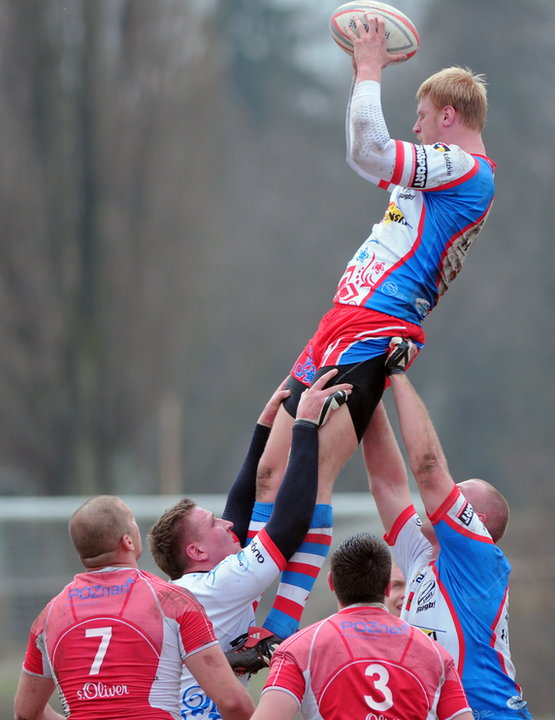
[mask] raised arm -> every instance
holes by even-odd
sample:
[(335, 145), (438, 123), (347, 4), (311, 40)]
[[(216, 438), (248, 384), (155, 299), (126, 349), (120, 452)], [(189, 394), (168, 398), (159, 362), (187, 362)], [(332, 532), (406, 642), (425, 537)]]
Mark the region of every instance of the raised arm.
[[(410, 467), (416, 481), (426, 511), (430, 515), (436, 511), (452, 491), (455, 483), (450, 474), (446, 458), (430, 416), (422, 400), (403, 370), (392, 361), (395, 354), (393, 350), (386, 362), (386, 372), (390, 377), (391, 386), (399, 418), (400, 429), (407, 452)], [(399, 348), (410, 341), (395, 338), (389, 346), (395, 345)]]
[(234, 522), (234, 532), (243, 546), (246, 541), (248, 528), (255, 499), (256, 487), (256, 478), (258, 463), (264, 449), (279, 406), (290, 393), (285, 387), (288, 378), (285, 378), (268, 401), (261, 413), (257, 421), (247, 454), (239, 472), (229, 491), (222, 518)]
[(344, 403), (352, 389), (352, 384), (342, 383), (328, 387), (324, 387), (337, 373), (337, 369), (332, 369), (317, 379), (312, 386), (302, 393), (297, 410), (296, 420), (293, 426), (291, 448), (287, 468), (275, 501), (274, 509), (265, 529), (284, 557), (288, 560), (297, 549), (308, 531), (317, 495), (318, 483), (318, 429), (326, 422), (334, 423), (333, 411)]
[[(369, 33), (358, 19), (356, 32), (348, 31), (354, 50), (353, 58), (354, 80), (347, 109), (346, 127), (347, 149), (347, 162), (357, 173), (370, 182), (377, 184), (381, 181), (391, 182), (394, 171), (399, 169), (397, 154), (404, 143), (391, 139), (382, 111), (380, 87), (382, 68), (391, 63), (404, 59), (405, 55), (387, 53), (383, 19), (367, 17)], [(408, 183), (410, 176), (409, 172), (403, 180)], [(409, 157), (412, 151), (403, 150)]]
[(380, 402), (373, 414), (370, 424), (363, 438), (362, 445), (364, 460), (368, 475), (369, 486), (375, 501), (384, 529), (388, 533), (391, 529), (395, 521), (404, 510), (411, 505), (411, 500), (405, 463), (382, 401)]

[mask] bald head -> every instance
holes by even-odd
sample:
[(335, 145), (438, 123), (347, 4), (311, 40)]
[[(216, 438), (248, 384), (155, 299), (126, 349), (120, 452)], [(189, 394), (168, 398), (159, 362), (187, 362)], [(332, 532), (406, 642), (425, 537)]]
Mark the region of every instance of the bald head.
[(504, 535), (508, 525), (510, 512), (508, 503), (502, 494), (492, 485), (486, 481), (474, 478), (458, 483), (458, 485), (463, 494), (471, 504), (475, 512), (482, 516), (484, 524), (491, 536), (496, 544)]
[[(131, 536), (136, 542), (134, 523), (132, 512), (122, 500), (116, 496), (102, 495), (91, 498), (76, 510), (69, 522), (69, 534), (82, 562), (85, 567), (96, 567), (108, 564), (113, 561), (117, 561), (120, 550), (122, 536)], [(137, 551), (137, 558), (140, 553), (140, 546)], [(140, 545), (140, 535), (138, 539)]]

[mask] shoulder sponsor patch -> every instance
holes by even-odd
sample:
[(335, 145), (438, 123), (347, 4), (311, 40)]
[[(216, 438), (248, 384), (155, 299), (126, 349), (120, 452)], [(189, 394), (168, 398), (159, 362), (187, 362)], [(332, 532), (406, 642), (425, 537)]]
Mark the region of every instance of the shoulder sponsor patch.
[(411, 187), (421, 189), (425, 187), (427, 182), (428, 168), (427, 157), (425, 148), (421, 145), (417, 145), (415, 155), (415, 167), (412, 182), (410, 183)]
[(265, 562), (265, 558), (263, 553), (259, 546), (259, 543), (254, 540), (247, 546), (247, 551), (253, 555), (257, 562), (261, 564)]
[(465, 504), (457, 514), (457, 517), (464, 525), (469, 526), (471, 522), (474, 515), (473, 509), (469, 502), (466, 502)]

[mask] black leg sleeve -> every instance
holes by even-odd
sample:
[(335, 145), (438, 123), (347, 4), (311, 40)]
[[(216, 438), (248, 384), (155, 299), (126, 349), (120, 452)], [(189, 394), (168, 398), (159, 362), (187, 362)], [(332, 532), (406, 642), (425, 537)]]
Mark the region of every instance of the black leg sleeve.
[(284, 477), (276, 499), (272, 515), (266, 526), (267, 532), (284, 557), (288, 560), (300, 546), (310, 526), (317, 494), (318, 478), (318, 428), (312, 423), (303, 420), (294, 422), (290, 457)]
[(243, 547), (246, 542), (248, 528), (255, 500), (256, 488), (256, 480), (258, 463), (264, 449), (270, 433), (270, 428), (256, 424), (247, 455), (239, 472), (229, 491), (222, 517), (234, 523), (234, 531)]

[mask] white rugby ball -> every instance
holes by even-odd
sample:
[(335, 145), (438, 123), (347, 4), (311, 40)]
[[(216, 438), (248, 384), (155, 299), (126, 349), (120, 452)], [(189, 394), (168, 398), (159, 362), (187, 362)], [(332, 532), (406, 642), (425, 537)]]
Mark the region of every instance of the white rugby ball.
[(354, 53), (352, 43), (345, 33), (347, 26), (355, 31), (355, 18), (359, 17), (363, 24), (367, 27), (364, 15), (368, 13), (383, 18), (385, 25), (385, 34), (388, 53), (407, 53), (407, 60), (417, 52), (420, 42), (419, 35), (415, 25), (405, 14), (391, 5), (371, 0), (359, 0), (355, 2), (349, 2), (340, 6), (332, 13), (329, 24), (331, 34), (333, 39), (341, 49), (350, 54)]

